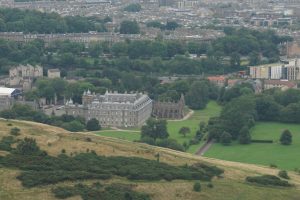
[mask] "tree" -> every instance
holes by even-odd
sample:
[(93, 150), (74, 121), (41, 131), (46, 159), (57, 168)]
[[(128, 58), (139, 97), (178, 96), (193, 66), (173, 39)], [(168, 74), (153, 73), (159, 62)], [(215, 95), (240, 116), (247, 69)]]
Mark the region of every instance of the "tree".
[(283, 131), (280, 138), (280, 141), (282, 145), (290, 145), (292, 142), (292, 135), (290, 131), (286, 129), (286, 130)]
[(298, 103), (292, 103), (285, 107), (281, 110), (280, 118), (282, 122), (295, 123), (300, 123), (300, 102)]
[(152, 118), (151, 118), (147, 120), (146, 125), (142, 126), (141, 131), (142, 135), (141, 136), (142, 138), (146, 136), (153, 138), (155, 141), (158, 137), (159, 138), (163, 139), (168, 138), (169, 135), (167, 131), (167, 121), (165, 120), (159, 120)]
[(240, 130), (241, 130), (243, 126), (248, 126), (249, 128), (252, 127), (256, 116), (255, 104), (255, 100), (253, 96), (245, 95), (247, 96), (240, 96), (242, 97), (232, 99), (231, 101), (226, 104), (221, 112), (221, 117), (223, 121), (223, 129), (228, 132), (232, 134), (233, 139), (238, 139)]
[(193, 83), (186, 96), (186, 102), (188, 106), (192, 109), (204, 109), (207, 104), (209, 100), (209, 91), (208, 82), (204, 81), (197, 81)]
[(160, 28), (160, 30), (163, 26), (163, 24), (161, 22), (157, 21), (150, 21), (146, 23), (146, 26), (149, 27)]
[(122, 21), (120, 25), (120, 33), (123, 34), (136, 34), (140, 33), (140, 29), (138, 23), (135, 21), (124, 20), (126, 21)]
[(231, 134), (225, 131), (224, 131), (220, 138), (220, 142), (224, 145), (228, 145), (231, 144), (232, 140), (232, 138)]
[(281, 107), (278, 103), (274, 101), (273, 97), (268, 95), (264, 95), (256, 98), (256, 109), (259, 120), (272, 121), (274, 121), (278, 119), (280, 115)]
[(188, 127), (181, 127), (180, 131), (179, 129), (179, 134), (181, 134), (185, 137), (187, 136), (185, 135), (190, 133), (190, 128)]
[(63, 122), (62, 127), (67, 130), (70, 131), (74, 132), (83, 131), (85, 127), (84, 124), (83, 124), (77, 120), (75, 120), (70, 122), (64, 123)]
[(242, 144), (250, 144), (251, 142), (251, 137), (248, 126), (243, 126), (239, 133), (239, 143)]
[(199, 128), (200, 132), (205, 132), (206, 124), (204, 121), (201, 121), (199, 124)]
[(177, 22), (173, 21), (168, 21), (165, 26), (165, 29), (168, 30), (174, 30), (179, 27), (179, 24)]
[(101, 127), (98, 120), (94, 118), (93, 118), (89, 120), (86, 125), (86, 129), (89, 131), (96, 131), (101, 129)]
[(141, 9), (141, 5), (137, 3), (133, 3), (131, 4), (130, 4), (124, 8), (124, 11), (131, 12), (139, 12)]
[(196, 192), (200, 192), (201, 190), (201, 184), (199, 182), (195, 182), (197, 183), (194, 183), (193, 190)]
[(240, 59), (240, 54), (235, 52), (231, 54), (230, 59), (230, 63), (232, 67), (240, 67), (241, 60)]
[(257, 52), (253, 52), (249, 54), (249, 61), (250, 63), (249, 64), (253, 66), (254, 65), (258, 65), (260, 61), (259, 53)]

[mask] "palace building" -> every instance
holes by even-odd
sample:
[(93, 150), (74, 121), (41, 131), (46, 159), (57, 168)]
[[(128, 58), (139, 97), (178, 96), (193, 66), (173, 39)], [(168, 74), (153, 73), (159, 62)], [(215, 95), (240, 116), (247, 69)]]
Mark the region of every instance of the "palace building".
[(74, 104), (72, 100), (67, 101), (65, 107), (66, 114), (77, 116), (81, 116), (88, 120), (95, 118), (98, 120), (102, 127), (134, 127), (143, 125), (147, 119), (151, 117), (152, 109), (152, 100), (145, 94), (140, 93), (122, 94), (115, 92), (107, 92), (103, 95), (92, 93), (89, 90), (83, 93), (82, 100), (82, 104)]

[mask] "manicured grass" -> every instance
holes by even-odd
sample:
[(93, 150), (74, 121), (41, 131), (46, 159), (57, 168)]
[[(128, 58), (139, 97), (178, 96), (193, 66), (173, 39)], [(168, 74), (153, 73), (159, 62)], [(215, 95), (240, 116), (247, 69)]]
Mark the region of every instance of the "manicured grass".
[(126, 131), (101, 131), (95, 134), (97, 134), (98, 135), (110, 137), (117, 138), (125, 140), (132, 141), (139, 140), (140, 138), (140, 133), (136, 132)]
[[(212, 101), (210, 102), (209, 102), (206, 108), (202, 110), (195, 110), (194, 113), (189, 119), (181, 121), (168, 121), (168, 126), (167, 124), (168, 131), (170, 135), (170, 138), (176, 139), (181, 145), (185, 142), (187, 142), (194, 137), (199, 127), (199, 123), (202, 121), (207, 122), (210, 117), (218, 116), (221, 110), (221, 106), (219, 106), (216, 102)], [(180, 134), (179, 133), (180, 128), (184, 126), (189, 127), (191, 131), (192, 132), (185, 137)], [(192, 153), (194, 153), (202, 146), (203, 142), (199, 143), (201, 144), (189, 146), (190, 147), (187, 152)]]
[[(209, 151), (205, 153), (205, 156), (210, 157), (233, 161), (249, 163), (267, 165), (274, 164), (283, 169), (292, 170), (296, 168), (300, 168), (300, 124), (289, 124), (270, 122), (262, 122), (257, 124), (251, 131), (252, 137), (254, 139), (269, 139), (274, 140), (274, 144), (261, 144), (255, 143), (248, 145), (242, 145), (235, 143), (229, 146), (224, 146), (220, 144), (215, 144), (211, 147)], [(292, 133), (293, 137), (293, 141), (292, 145), (286, 146), (280, 144), (279, 139), (281, 134), (284, 129), (289, 129)]]
[[(168, 121), (168, 126), (167, 124), (168, 131), (170, 135), (169, 137), (175, 139), (181, 144), (185, 143), (183, 142), (187, 142), (187, 143), (194, 137), (196, 132), (199, 127), (199, 123), (202, 121), (207, 122), (209, 118), (214, 116), (218, 116), (221, 110), (221, 106), (220, 106), (214, 101), (210, 101), (212, 102), (209, 102), (206, 108), (202, 110), (195, 110), (194, 113), (189, 119), (181, 121), (171, 121), (173, 120)], [(108, 130), (101, 131), (97, 133), (99, 135), (117, 138), (132, 141), (141, 139), (140, 138), (140, 133), (133, 131), (140, 131), (140, 128), (128, 128), (124, 129), (129, 131), (111, 131), (113, 130), (106, 131)], [(179, 129), (184, 126), (189, 127), (191, 131), (192, 132), (185, 137), (179, 134)], [(189, 146), (191, 147), (186, 151), (190, 153), (195, 153), (204, 143), (203, 141), (199, 143), (201, 144)]]

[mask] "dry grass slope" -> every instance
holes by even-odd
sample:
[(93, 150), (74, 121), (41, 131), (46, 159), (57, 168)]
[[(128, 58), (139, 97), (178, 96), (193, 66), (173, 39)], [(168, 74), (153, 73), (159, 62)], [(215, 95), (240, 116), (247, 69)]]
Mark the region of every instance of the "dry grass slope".
[[(136, 156), (151, 159), (156, 159), (155, 154), (160, 153), (160, 161), (175, 165), (189, 164), (197, 162), (203, 162), (213, 164), (225, 169), (224, 178), (221, 178), (213, 180), (214, 189), (205, 187), (206, 183), (202, 183), (203, 192), (197, 193), (192, 191), (193, 181), (183, 181), (179, 180), (170, 182), (165, 181), (153, 182), (129, 182), (137, 187), (134, 189), (151, 194), (153, 200), (189, 200), (200, 199), (224, 200), (228, 199), (257, 200), (269, 198), (281, 200), (282, 199), (299, 199), (300, 193), (300, 176), (290, 172), (291, 182), (295, 184), (295, 188), (286, 189), (267, 187), (260, 187), (247, 184), (244, 181), (245, 177), (250, 175), (267, 174), (277, 174), (279, 170), (256, 165), (246, 164), (196, 156), (189, 154), (143, 144), (135, 143), (123, 140), (108, 137), (98, 136), (92, 133), (71, 133), (60, 128), (50, 126), (33, 122), (0, 120), (0, 138), (8, 134), (12, 127), (19, 127), (21, 130), (21, 135), (17, 138), (34, 137), (41, 148), (52, 155), (58, 155), (64, 148), (67, 154), (85, 152), (89, 149), (94, 151), (98, 154), (110, 156)], [(15, 178), (19, 172), (11, 169), (0, 168), (0, 199), (7, 200), (27, 199), (34, 200), (51, 200), (55, 199), (51, 191), (52, 186), (39, 187), (31, 189), (24, 189), (19, 181)], [(128, 182), (126, 179), (115, 178), (106, 182)], [(81, 199), (80, 197), (69, 198), (69, 200)], [(63, 184), (75, 184), (70, 182), (62, 183)], [(0, 156), (6, 153), (0, 151)], [(9, 122), (14, 126), (7, 126)]]

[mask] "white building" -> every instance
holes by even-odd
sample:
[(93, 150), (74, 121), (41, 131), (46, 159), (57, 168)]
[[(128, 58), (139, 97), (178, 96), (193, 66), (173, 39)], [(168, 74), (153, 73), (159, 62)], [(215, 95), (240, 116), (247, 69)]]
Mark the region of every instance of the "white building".
[(283, 66), (272, 66), (271, 68), (270, 66), (271, 75), (270, 73), (270, 78), (273, 79), (281, 79), (283, 76)]
[(18, 97), (21, 93), (21, 91), (17, 89), (13, 88), (0, 87), (0, 110), (9, 109), (13, 104)]

